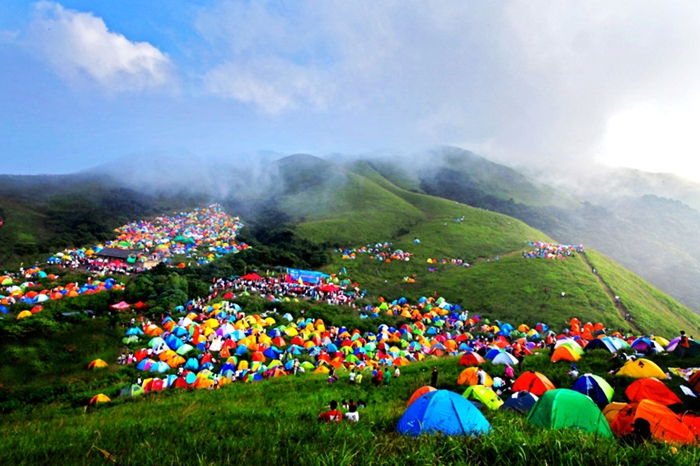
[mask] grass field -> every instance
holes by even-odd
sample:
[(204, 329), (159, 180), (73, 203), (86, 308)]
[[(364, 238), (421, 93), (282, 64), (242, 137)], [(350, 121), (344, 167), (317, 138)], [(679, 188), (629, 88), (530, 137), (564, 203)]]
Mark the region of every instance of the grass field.
[[(122, 398), (96, 408), (73, 407), (62, 404), (44, 405), (7, 414), (0, 420), (0, 433), (3, 439), (0, 454), (1, 464), (41, 464), (48, 461), (69, 464), (220, 464), (225, 463), (268, 464), (272, 461), (282, 464), (335, 465), (342, 464), (492, 464), (496, 465), (573, 464), (613, 465), (660, 464), (692, 465), (700, 462), (700, 448), (682, 447), (675, 452), (665, 444), (651, 444), (631, 449), (614, 439), (606, 439), (574, 431), (545, 430), (528, 424), (524, 415), (498, 411), (485, 413), (493, 428), (489, 436), (480, 438), (427, 436), (412, 438), (396, 434), (396, 425), (412, 392), (428, 382), (431, 366), (436, 365), (440, 373), (439, 388), (462, 392), (455, 382), (461, 369), (455, 357), (403, 366), (401, 377), (392, 379), (390, 385), (377, 388), (365, 382), (360, 386), (350, 386), (343, 372), (339, 381), (329, 386), (324, 376), (310, 375), (280, 378), (253, 384), (234, 384), (215, 391), (191, 391), (171, 390), (131, 399)], [(361, 397), (369, 405), (360, 411), (360, 423), (320, 424), (315, 420), (332, 399), (338, 400)], [(569, 367), (552, 365), (544, 355), (527, 358), (525, 369), (546, 370), (557, 386), (571, 385), (565, 374)], [(605, 367), (607, 355), (588, 356), (581, 361), (581, 370), (600, 370)], [(485, 370), (495, 376), (502, 372), (502, 366), (493, 367), (487, 362)], [(617, 398), (629, 379), (618, 382)]]

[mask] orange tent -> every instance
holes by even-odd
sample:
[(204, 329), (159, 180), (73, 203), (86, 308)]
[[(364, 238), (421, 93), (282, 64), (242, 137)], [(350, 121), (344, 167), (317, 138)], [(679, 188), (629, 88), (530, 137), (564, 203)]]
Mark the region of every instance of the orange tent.
[(579, 355), (570, 348), (564, 345), (562, 345), (555, 350), (551, 357), (551, 362), (556, 362), (564, 360), (564, 361), (575, 362), (581, 359)]
[(695, 436), (687, 426), (683, 424), (680, 418), (667, 407), (650, 400), (641, 400), (643, 401), (631, 403), (621, 409), (611, 424), (611, 428), (614, 434), (620, 436), (632, 433), (632, 425), (637, 418), (642, 418), (648, 421), (651, 427), (652, 435), (654, 439), (666, 442), (674, 442), (686, 444), (695, 442)]
[[(478, 380), (477, 371), (480, 369), (477, 367), (470, 367), (461, 372), (457, 382), (460, 385), (478, 385)], [(485, 381), (484, 386), (488, 387), (493, 386), (493, 381), (491, 377), (485, 372)]]
[(415, 391), (409, 400), (407, 404), (407, 406), (409, 406), (416, 400), (425, 394), (436, 390), (434, 387), (430, 386), (423, 386)]
[(527, 391), (535, 395), (540, 396), (545, 392), (556, 388), (554, 385), (545, 375), (538, 372), (528, 371), (522, 374), (516, 381), (511, 389), (513, 393), (520, 391)]
[(665, 406), (681, 403), (683, 402), (662, 382), (655, 378), (642, 378), (636, 380), (628, 386), (625, 393), (629, 400), (633, 402), (646, 399), (654, 401)]
[(605, 407), (602, 412), (608, 422), (608, 424), (612, 424), (613, 420), (622, 409), (627, 406), (627, 404), (618, 402), (612, 402)]

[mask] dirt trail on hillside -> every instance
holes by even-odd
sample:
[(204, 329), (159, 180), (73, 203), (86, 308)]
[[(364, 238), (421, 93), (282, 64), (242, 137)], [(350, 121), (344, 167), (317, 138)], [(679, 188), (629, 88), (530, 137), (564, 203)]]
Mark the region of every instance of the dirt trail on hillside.
[[(619, 313), (621, 318), (626, 321), (630, 328), (640, 335), (642, 334), (641, 330), (637, 327), (632, 315), (630, 313), (630, 320), (625, 319), (625, 317), (629, 312), (625, 305), (621, 302), (614, 304), (617, 309)], [(599, 282), (602, 286), (605, 291), (614, 303), (616, 302), (615, 298), (615, 294), (607, 283), (603, 279), (598, 272), (594, 273), (594, 274)], [(589, 268), (592, 271), (594, 267), (590, 263), (585, 253), (579, 254), (579, 255)]]

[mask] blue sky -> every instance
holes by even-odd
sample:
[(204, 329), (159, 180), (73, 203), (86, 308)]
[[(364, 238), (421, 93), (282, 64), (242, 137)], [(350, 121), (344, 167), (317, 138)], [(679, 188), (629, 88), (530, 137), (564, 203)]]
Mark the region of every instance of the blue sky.
[(486, 2), (389, 0), (348, 2), (329, 0), (268, 1), (191, 1), (161, 0), (33, 2), (4, 0), (0, 5), (0, 173), (67, 173), (124, 157), (157, 151), (223, 157), (269, 150), (285, 153), (308, 152), (320, 155), (335, 152), (357, 153), (387, 150), (408, 153), (441, 144), (457, 145), (509, 164), (583, 166), (593, 161), (674, 173), (700, 180), (696, 123), (700, 123), (700, 31), (700, 5), (696, 2), (597, 1), (585, 2)]

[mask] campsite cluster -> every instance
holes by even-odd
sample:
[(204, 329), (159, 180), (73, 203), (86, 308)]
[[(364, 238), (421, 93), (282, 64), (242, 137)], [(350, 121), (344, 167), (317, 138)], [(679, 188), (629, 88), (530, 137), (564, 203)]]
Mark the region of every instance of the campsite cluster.
[(369, 259), (389, 263), (392, 261), (409, 261), (414, 254), (398, 249), (391, 249), (391, 242), (384, 242), (382, 243), (377, 243), (373, 245), (369, 244), (358, 248), (342, 250), (336, 250), (336, 252), (341, 253), (343, 260), (355, 260), (359, 254), (369, 254)]
[[(367, 379), (378, 385), (388, 384), (398, 367), (431, 358), (452, 357), (455, 365), (465, 366), (455, 384), (467, 387), (463, 394), (438, 388), (436, 371), (431, 386), (422, 387), (412, 395), (396, 429), (403, 434), (489, 435), (490, 426), (483, 410), (511, 409), (528, 414), (528, 422), (550, 428), (571, 428), (608, 437), (616, 435), (633, 442), (656, 440), (677, 443), (696, 443), (700, 432), (700, 420), (692, 415), (680, 416), (667, 407), (683, 403), (663, 382), (675, 374), (688, 380), (684, 392), (691, 397), (700, 392), (700, 372), (679, 368), (662, 369), (648, 357), (665, 352), (681, 357), (700, 355), (700, 344), (682, 335), (669, 341), (658, 336), (632, 335), (606, 328), (602, 323), (582, 322), (573, 317), (565, 330), (556, 333), (543, 321), (533, 326), (481, 319), (437, 294), (412, 302), (403, 297), (392, 301), (382, 299), (356, 310), (361, 319), (402, 318), (406, 322), (396, 327), (383, 323), (371, 331), (334, 325), (319, 318), (272, 311), (249, 313), (235, 301), (255, 294), (270, 303), (321, 303), (352, 308), (366, 295), (352, 279), (288, 268), (283, 275), (249, 273), (241, 277), (213, 278), (208, 296), (183, 303), (153, 322), (143, 314), (148, 304), (120, 302), (111, 306), (115, 311), (135, 311), (131, 324), (124, 328), (123, 351), (117, 361), (92, 360), (87, 369), (96, 370), (115, 364), (135, 367), (137, 378), (120, 390), (121, 397), (132, 397), (165, 390), (218, 389), (231, 383), (252, 383), (272, 378), (320, 374), (331, 384), (343, 378), (356, 385)], [(120, 228), (116, 240), (87, 249), (68, 250), (53, 256), (49, 262), (108, 274), (151, 261), (175, 264), (175, 258), (200, 264), (247, 247), (236, 243), (236, 233), (243, 224), (216, 205), (186, 213), (160, 217), (150, 222), (133, 222)], [(0, 313), (19, 303), (35, 307), (18, 313), (19, 320), (41, 311), (43, 302), (124, 288), (113, 278), (56, 286), (45, 285), (55, 277), (37, 267), (1, 278)], [(558, 388), (542, 373), (523, 370), (528, 357), (548, 352), (551, 363), (563, 362), (570, 367), (573, 388)], [(394, 249), (387, 242), (339, 252), (349, 261), (361, 254), (382, 262), (409, 261), (413, 254)], [(594, 350), (607, 352), (618, 368), (609, 374), (579, 374), (576, 364)], [(522, 257), (561, 259), (583, 252), (583, 247), (537, 242)], [(637, 379), (624, 391), (629, 403), (611, 403), (616, 389), (610, 380), (620, 376)], [(127, 260), (118, 262), (99, 255), (105, 249), (130, 251)], [(481, 367), (489, 360), (487, 367), (503, 366), (504, 375), (491, 376)], [(460, 260), (428, 259), (428, 264), (470, 265)], [(93, 395), (89, 405), (109, 403), (111, 398), (101, 393)]]
[[(243, 225), (238, 217), (232, 218), (224, 212), (220, 205), (215, 204), (188, 212), (177, 213), (171, 216), (161, 216), (149, 221), (135, 221), (122, 226), (116, 230), (117, 235), (115, 239), (89, 248), (69, 249), (57, 253), (50, 257), (46, 262), (72, 268), (83, 268), (96, 273), (131, 273), (141, 271), (147, 262), (163, 262), (182, 267), (186, 266), (185, 262), (172, 263), (177, 257), (182, 258), (190, 264), (203, 265), (223, 255), (236, 252), (247, 247), (245, 243), (239, 244), (236, 241), (237, 232)], [(124, 251), (123, 258), (116, 258), (113, 251)]]
[(528, 245), (534, 249), (528, 252), (523, 252), (523, 257), (528, 258), (564, 259), (571, 257), (576, 253), (585, 253), (584, 245), (567, 245), (563, 244), (547, 243), (540, 241), (535, 242), (528, 242)]
[[(16, 304), (25, 304), (33, 307), (29, 310), (20, 311), (17, 315), (17, 319), (23, 319), (43, 310), (42, 303), (52, 300), (59, 300), (65, 298), (71, 298), (98, 293), (111, 290), (124, 290), (124, 285), (116, 282), (115, 278), (108, 278), (103, 281), (89, 279), (87, 283), (80, 285), (76, 282), (61, 286), (53, 286), (49, 288), (42, 287), (40, 283), (26, 281), (18, 285), (14, 285), (14, 279), (9, 276), (3, 276), (0, 281), (5, 286), (0, 293), (0, 314), (8, 314), (10, 307)], [(44, 277), (50, 280), (59, 277), (47, 276), (44, 272)]]
[[(248, 277), (235, 283), (221, 281), (208, 300), (223, 297), (224, 301), (189, 301), (178, 316), (167, 316), (158, 324), (145, 320), (134, 324), (125, 331), (124, 344), (135, 350), (121, 356), (119, 363), (132, 364), (144, 375), (121, 390), (121, 396), (136, 396), (168, 389), (215, 389), (234, 382), (251, 383), (274, 377), (294, 376), (307, 372), (326, 375), (332, 384), (342, 375), (352, 380), (389, 380), (393, 369), (429, 357), (456, 356), (464, 367), (456, 383), (467, 387), (462, 395), (425, 386), (412, 396), (397, 428), (402, 434), (415, 435), (435, 431), (450, 435), (487, 435), (491, 427), (479, 409), (514, 409), (528, 414), (528, 422), (552, 428), (572, 428), (605, 436), (616, 435), (633, 442), (655, 439), (675, 443), (695, 443), (700, 430), (700, 420), (692, 415), (679, 416), (667, 406), (683, 403), (662, 381), (672, 377), (645, 356), (667, 351), (681, 356), (700, 355), (700, 344), (681, 335), (670, 341), (660, 337), (634, 336), (609, 331), (600, 323), (584, 323), (572, 317), (568, 328), (558, 335), (542, 322), (532, 327), (491, 321), (469, 313), (441, 298), (429, 297), (412, 304), (405, 298), (370, 306), (362, 311), (374, 317), (383, 314), (402, 316), (412, 322), (396, 328), (381, 324), (375, 333), (328, 325), (320, 319), (262, 314), (247, 315), (241, 307), (229, 300), (263, 277)], [(557, 388), (544, 374), (523, 370), (523, 362), (530, 354), (548, 351), (552, 364), (563, 360), (571, 364), (570, 376), (575, 379), (573, 388)], [(575, 364), (591, 350), (606, 350), (621, 367), (612, 374), (579, 374)], [(606, 379), (614, 375), (638, 379), (624, 391), (630, 403), (610, 403), (615, 390)], [(485, 362), (506, 367), (504, 377), (492, 377), (479, 367)], [(689, 395), (700, 389), (700, 373), (687, 373)], [(104, 394), (94, 395), (91, 404), (110, 401)], [(105, 361), (92, 361), (90, 368), (105, 367)], [(290, 276), (278, 282), (297, 283)], [(274, 295), (277, 300), (290, 298)]]

